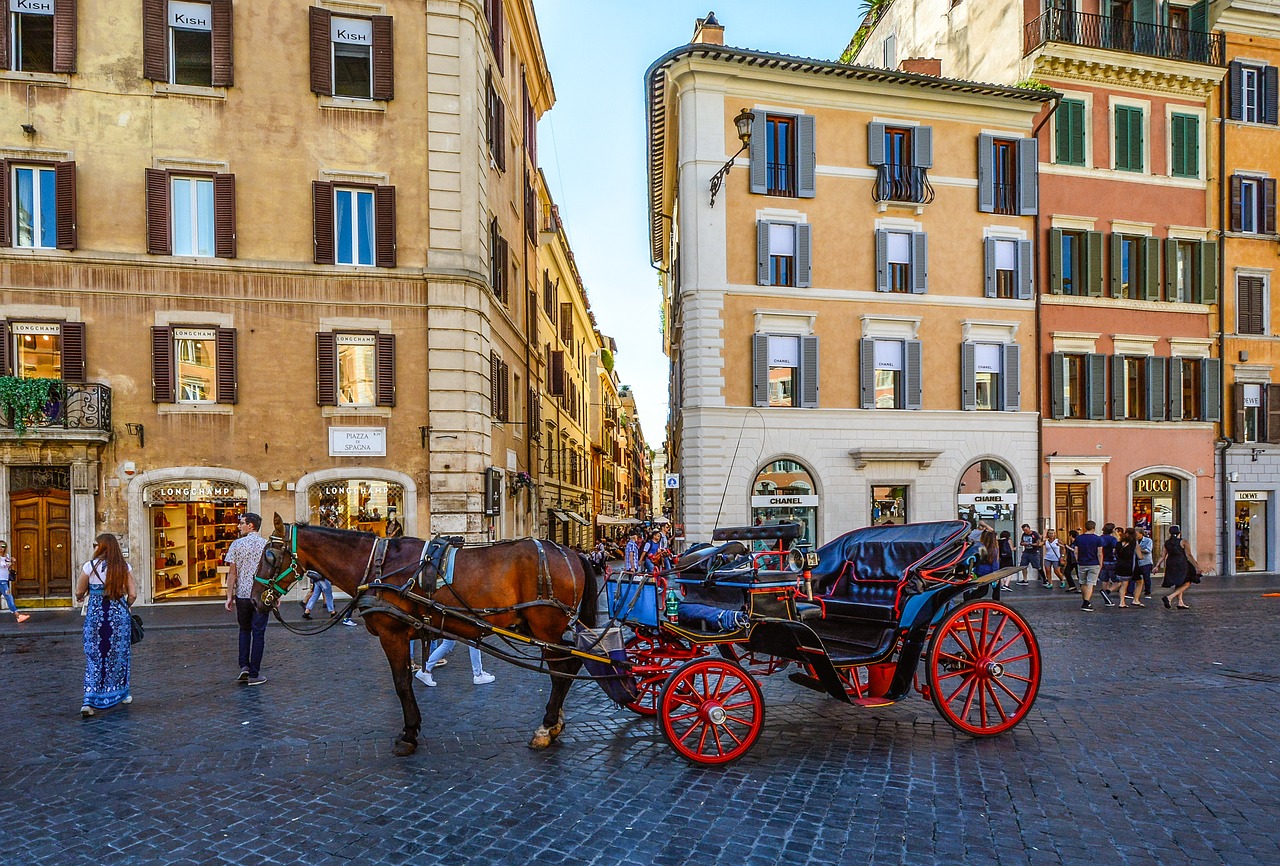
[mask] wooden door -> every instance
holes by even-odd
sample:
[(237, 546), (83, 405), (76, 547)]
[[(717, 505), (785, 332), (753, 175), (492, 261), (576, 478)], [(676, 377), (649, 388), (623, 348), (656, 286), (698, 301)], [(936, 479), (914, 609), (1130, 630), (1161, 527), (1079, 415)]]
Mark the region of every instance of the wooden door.
[(17, 566), (18, 578), (14, 586), (15, 596), (25, 598), (47, 598), (70, 597), (72, 589), (73, 560), (71, 548), (70, 497), (69, 491), (45, 488), (11, 494), (11, 517), (14, 536), (13, 553)]
[(1058, 484), (1055, 488), (1055, 526), (1063, 534), (1072, 529), (1083, 530), (1084, 524), (1088, 517), (1088, 484), (1072, 483), (1074, 484)]

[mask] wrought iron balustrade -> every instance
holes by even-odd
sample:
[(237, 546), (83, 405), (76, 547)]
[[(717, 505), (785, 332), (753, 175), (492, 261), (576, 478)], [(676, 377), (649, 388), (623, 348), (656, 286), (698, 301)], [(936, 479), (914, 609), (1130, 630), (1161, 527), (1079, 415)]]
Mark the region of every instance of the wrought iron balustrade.
[(1220, 66), (1225, 64), (1224, 36), (1220, 33), (1210, 33), (1108, 16), (1054, 9), (1050, 9), (1024, 27), (1024, 56), (1048, 42), (1062, 42), (1087, 47), (1109, 49), (1156, 57)]
[(935, 193), (928, 179), (926, 168), (892, 163), (877, 165), (876, 177), (873, 198), (877, 203), (889, 201), (922, 204), (927, 204), (933, 202)]
[[(42, 410), (25, 420), (26, 436), (30, 437), (44, 430), (78, 430), (111, 433), (111, 387), (99, 383), (71, 384), (60, 382), (50, 388), (49, 399)], [(0, 429), (7, 431), (15, 430), (17, 426), (10, 409), (0, 410)]]

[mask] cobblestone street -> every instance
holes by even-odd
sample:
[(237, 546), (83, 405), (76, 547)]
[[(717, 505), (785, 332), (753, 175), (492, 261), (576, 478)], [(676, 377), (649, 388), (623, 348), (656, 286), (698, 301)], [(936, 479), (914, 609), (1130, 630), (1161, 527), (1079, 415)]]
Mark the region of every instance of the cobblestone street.
[[(792, 685), (783, 675), (766, 682), (766, 731), (748, 757), (723, 769), (692, 767), (669, 750), (653, 722), (612, 706), (595, 686), (576, 685), (568, 697), (566, 734), (546, 753), (524, 747), (545, 703), (547, 678), (489, 661), (496, 683), (473, 687), (463, 647), (437, 672), (438, 688), (416, 686), (426, 719), (421, 750), (405, 760), (390, 756), (400, 713), (378, 644), (360, 627), (302, 639), (270, 626), (262, 688), (237, 686), (233, 627), (152, 628), (135, 654), (132, 705), (79, 719), (82, 657), (78, 635), (0, 624), (0, 674), (10, 690), (0, 712), (6, 755), (0, 774), (0, 859), (11, 864), (275, 863), (554, 864), (810, 863), (1273, 864), (1280, 860), (1274, 815), (1280, 814), (1280, 598), (1263, 598), (1264, 582), (1244, 590), (1191, 593), (1191, 613), (1159, 608), (1079, 614), (1074, 599), (1025, 588), (1011, 597), (1037, 630), (1047, 662), (1042, 692), (1027, 722), (1005, 736), (981, 742), (955, 732), (918, 696), (889, 708), (862, 711)], [(53, 615), (74, 629), (70, 612)]]

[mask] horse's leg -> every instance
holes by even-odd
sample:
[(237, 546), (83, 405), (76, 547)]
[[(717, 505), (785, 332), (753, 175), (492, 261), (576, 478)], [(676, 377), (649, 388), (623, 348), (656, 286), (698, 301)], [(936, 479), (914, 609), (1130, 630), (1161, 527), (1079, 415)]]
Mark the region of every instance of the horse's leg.
[(561, 658), (547, 658), (546, 662), (551, 671), (568, 676), (551, 675), (552, 685), (542, 724), (535, 732), (528, 746), (534, 750), (546, 749), (562, 732), (564, 727), (563, 704), (573, 680), (567, 677), (576, 674), (581, 667), (582, 660), (573, 656)]
[(370, 621), (374, 617), (365, 617), (366, 624), (377, 633), (391, 668), (396, 691), (401, 703), (404, 721), (404, 727), (401, 737), (396, 741), (393, 751), (396, 756), (406, 756), (416, 751), (421, 723), (421, 716), (413, 688), (413, 679), (410, 667), (410, 631), (402, 627), (389, 626), (380, 621), (376, 625)]

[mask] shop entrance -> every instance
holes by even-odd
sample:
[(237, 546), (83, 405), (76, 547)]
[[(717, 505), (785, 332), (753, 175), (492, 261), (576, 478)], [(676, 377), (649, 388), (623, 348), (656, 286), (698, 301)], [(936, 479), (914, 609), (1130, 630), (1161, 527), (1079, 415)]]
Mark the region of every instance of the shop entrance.
[(1238, 491), (1235, 496), (1235, 521), (1234, 525), (1235, 565), (1237, 573), (1265, 571), (1267, 567), (1267, 548), (1266, 513), (1268, 496), (1267, 492)]
[(1018, 495), (1011, 475), (1007, 467), (995, 460), (981, 460), (971, 465), (961, 476), (957, 493), (958, 516), (977, 528), (979, 521), (988, 524), (998, 533), (1005, 531), (1016, 534), (1019, 526), (1017, 509)]
[(1085, 523), (1088, 519), (1089, 493), (1089, 485), (1077, 483), (1057, 483), (1055, 487), (1055, 528), (1064, 534), (1072, 529), (1083, 531)]
[(150, 485), (144, 492), (150, 530), (153, 571), (153, 600), (159, 601), (225, 598), (227, 566), (222, 563), (227, 550), (237, 536), (236, 519), (247, 510), (247, 491), (241, 486), (218, 481), (194, 480)]
[(70, 598), (72, 589), (73, 559), (71, 545), (70, 467), (12, 467), (10, 471), (10, 497), (13, 540), (11, 552), (16, 562), (17, 576), (12, 588), (16, 598), (41, 600), (55, 598)]
[(1160, 551), (1169, 535), (1169, 529), (1172, 525), (1181, 523), (1182, 505), (1182, 483), (1180, 479), (1165, 474), (1152, 474), (1135, 479), (1133, 483), (1133, 527), (1147, 529), (1152, 539), (1155, 551)]
[(816, 494), (813, 480), (807, 469), (797, 462), (790, 460), (777, 460), (765, 466), (758, 474), (752, 487), (751, 514), (753, 523), (770, 523), (785, 522), (800, 523), (803, 533), (801, 541), (817, 546), (816, 527), (819, 498)]

